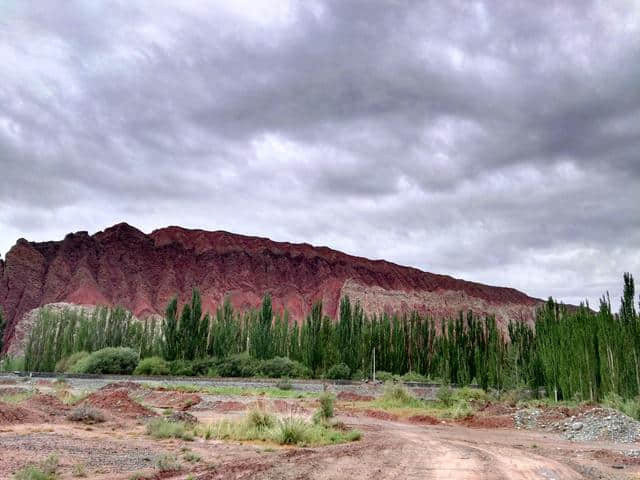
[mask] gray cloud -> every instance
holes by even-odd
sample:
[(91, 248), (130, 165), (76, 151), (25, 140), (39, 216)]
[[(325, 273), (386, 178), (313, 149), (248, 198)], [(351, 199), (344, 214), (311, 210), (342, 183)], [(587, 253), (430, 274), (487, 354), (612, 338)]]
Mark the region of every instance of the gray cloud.
[(552, 295), (574, 302), (586, 297), (593, 303), (607, 289), (617, 295), (623, 270), (640, 273), (640, 82), (640, 10), (630, 2), (517, 2), (307, 1), (163, 2), (141, 0), (105, 3), (23, 1), (0, 6), (0, 251), (6, 252), (19, 236), (39, 240), (60, 238), (69, 230), (98, 230), (123, 219), (146, 230), (172, 224), (269, 236), (277, 240), (306, 241), (474, 280), (515, 287), (541, 297)]

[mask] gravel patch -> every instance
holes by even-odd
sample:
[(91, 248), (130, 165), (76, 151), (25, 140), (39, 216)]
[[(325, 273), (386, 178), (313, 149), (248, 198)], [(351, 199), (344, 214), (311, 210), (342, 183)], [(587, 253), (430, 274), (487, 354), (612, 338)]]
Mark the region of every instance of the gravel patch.
[(538, 429), (561, 433), (568, 439), (574, 441), (609, 441), (617, 443), (632, 443), (640, 441), (640, 423), (618, 411), (599, 407), (595, 407), (563, 419), (545, 420), (543, 410), (536, 408), (518, 410), (514, 415), (515, 428)]

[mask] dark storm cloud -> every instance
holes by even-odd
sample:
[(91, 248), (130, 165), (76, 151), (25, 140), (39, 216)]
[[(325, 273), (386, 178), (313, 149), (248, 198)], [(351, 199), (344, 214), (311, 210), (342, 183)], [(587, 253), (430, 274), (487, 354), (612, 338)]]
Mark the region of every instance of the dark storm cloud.
[(622, 270), (639, 271), (640, 207), (640, 6), (631, 2), (417, 2), (405, 1), (213, 2), (137, 2), (4, 2), (0, 8), (0, 250), (6, 251), (19, 235), (34, 239), (60, 238), (69, 230), (97, 230), (123, 219), (146, 230), (172, 224), (264, 235), (283, 240), (307, 241), (489, 283), (515, 286), (537, 296), (556, 295), (573, 302), (587, 295), (593, 302), (606, 288), (617, 293)]

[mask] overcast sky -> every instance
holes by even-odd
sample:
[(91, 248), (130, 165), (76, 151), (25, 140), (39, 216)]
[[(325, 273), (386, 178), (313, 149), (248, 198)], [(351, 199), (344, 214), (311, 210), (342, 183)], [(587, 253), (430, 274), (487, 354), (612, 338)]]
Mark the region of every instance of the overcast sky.
[(553, 296), (572, 303), (588, 298), (593, 304), (606, 289), (618, 300), (624, 270), (640, 274), (640, 1), (543, 1), (285, 1), (229, 0), (224, 2), (150, 1), (93, 2), (1, 0), (0, 5), (0, 250), (2, 257), (20, 236), (32, 240), (62, 239), (68, 231), (97, 231), (123, 220), (147, 232), (168, 225), (225, 230), (286, 241), (306, 242), (490, 284), (512, 286), (537, 297)]

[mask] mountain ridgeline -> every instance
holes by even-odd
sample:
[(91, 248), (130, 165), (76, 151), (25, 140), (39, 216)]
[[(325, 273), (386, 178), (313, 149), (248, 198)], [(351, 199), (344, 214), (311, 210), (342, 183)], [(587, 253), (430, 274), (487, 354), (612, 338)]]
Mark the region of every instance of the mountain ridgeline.
[(375, 261), (342, 253), (325, 247), (279, 242), (220, 231), (213, 232), (172, 227), (157, 230), (148, 235), (126, 224), (119, 224), (93, 235), (83, 232), (68, 234), (63, 240), (37, 243), (20, 239), (0, 263), (0, 302), (6, 324), (4, 335), (4, 351), (20, 350), (32, 325), (25, 320), (25, 314), (36, 308), (55, 303), (82, 305), (122, 306), (141, 319), (163, 314), (167, 304), (175, 295), (181, 303), (189, 302), (193, 288), (199, 288), (204, 312), (214, 312), (227, 298), (235, 310), (240, 311), (258, 308), (265, 293), (270, 293), (274, 312), (283, 315), (286, 309), (291, 320), (301, 324), (316, 302), (322, 302), (324, 313), (334, 320), (338, 317), (340, 298), (347, 296), (368, 314), (417, 312), (435, 319), (456, 318), (460, 311), (472, 310), (475, 314), (494, 316), (498, 325), (504, 332), (509, 321), (524, 320), (533, 323), (535, 308), (543, 303), (514, 289), (489, 286), (422, 271), (380, 260)]

